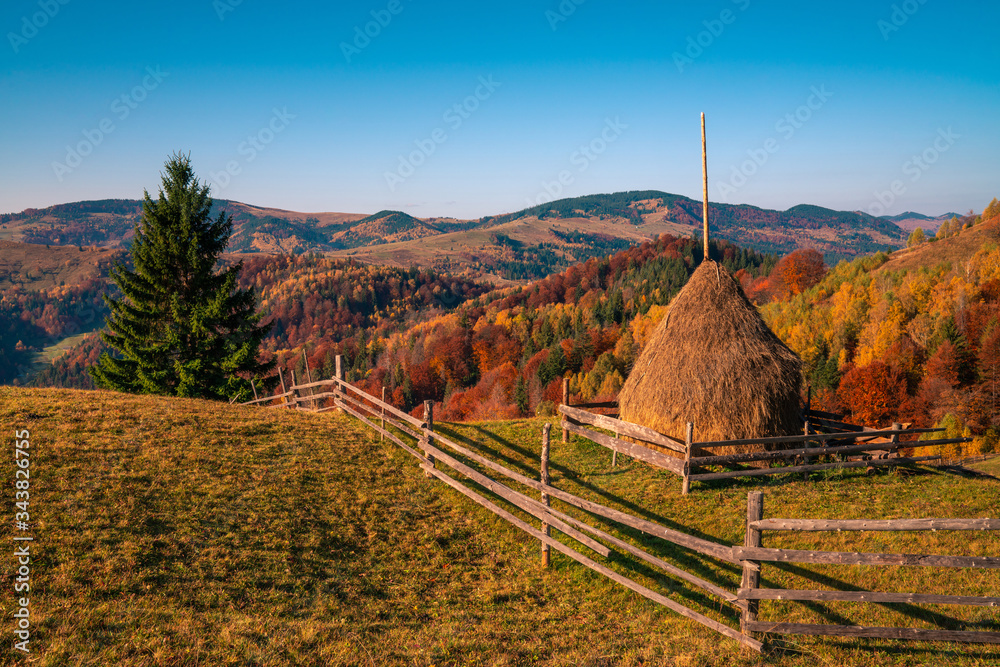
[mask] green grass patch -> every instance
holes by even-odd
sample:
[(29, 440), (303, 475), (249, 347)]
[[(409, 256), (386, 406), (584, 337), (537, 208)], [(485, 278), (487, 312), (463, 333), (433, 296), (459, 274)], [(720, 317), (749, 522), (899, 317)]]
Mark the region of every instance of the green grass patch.
[[(31, 602), (33, 665), (717, 665), (793, 665), (1000, 664), (1000, 649), (987, 646), (809, 638), (782, 639), (764, 658), (743, 652), (735, 643), (642, 598), (554, 552), (552, 569), (541, 569), (538, 543), (419, 470), (411, 457), (346, 416), (238, 407), (202, 401), (129, 396), (105, 392), (0, 388), (0, 422), (7, 431), (3, 468), (8, 512), (13, 512), (13, 429), (31, 429), (33, 561)], [(726, 543), (742, 543), (747, 490), (765, 488), (765, 516), (824, 518), (998, 517), (998, 481), (929, 472), (779, 476), (761, 483), (695, 484), (691, 496), (679, 496), (680, 478), (621, 457), (618, 467), (610, 467), (610, 452), (579, 438), (564, 446), (554, 428), (551, 468), (553, 485), (679, 530)], [(994, 572), (920, 568), (764, 567), (765, 584), (803, 588), (856, 587), (877, 590), (996, 595), (1000, 581)], [(957, 617), (947, 628), (1000, 631), (1000, 615), (995, 609), (889, 605), (812, 605), (763, 602), (761, 619), (930, 627), (945, 612)], [(765, 535), (765, 546), (883, 551), (1000, 555), (1000, 535), (944, 533)], [(537, 476), (542, 419), (476, 424), (440, 424), (437, 429), (528, 476)], [(624, 555), (603, 559), (580, 547), (584, 553), (698, 611), (734, 626), (738, 617), (729, 607)], [(592, 517), (596, 524), (714, 582), (734, 590), (740, 578), (737, 569)], [(0, 664), (23, 664), (23, 657), (13, 651), (12, 595), (4, 594)], [(12, 557), (7, 549), (0, 588), (13, 591)], [(12, 523), (4, 521), (0, 537), (11, 545)]]

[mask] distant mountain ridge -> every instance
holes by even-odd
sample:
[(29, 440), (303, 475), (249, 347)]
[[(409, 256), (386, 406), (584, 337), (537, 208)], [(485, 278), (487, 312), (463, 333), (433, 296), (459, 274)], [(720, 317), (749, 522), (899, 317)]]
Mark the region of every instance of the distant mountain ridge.
[[(233, 216), (234, 228), (228, 251), (239, 253), (297, 253), (314, 252), (355, 257), (364, 261), (405, 266), (412, 264), (451, 270), (468, 270), (514, 280), (537, 278), (588, 258), (667, 233), (684, 236), (701, 233), (702, 202), (687, 197), (655, 190), (643, 190), (567, 198), (513, 212), (471, 220), (447, 218), (417, 218), (401, 211), (383, 210), (371, 215), (356, 213), (303, 213), (216, 199), (214, 212), (224, 210)], [(830, 261), (904, 247), (911, 222), (919, 219), (927, 230), (937, 229), (932, 223), (948, 218), (909, 213), (891, 217), (875, 217), (862, 212), (838, 211), (804, 203), (780, 212), (750, 205), (709, 203), (711, 235), (755, 250), (781, 255), (806, 246), (822, 251)], [(120, 247), (129, 245), (141, 213), (141, 200), (112, 199), (76, 202), (0, 216), (0, 238), (39, 244)]]
[(891, 221), (895, 224), (908, 231), (912, 231), (919, 227), (925, 231), (935, 232), (946, 221), (956, 217), (959, 218), (964, 217), (960, 214), (951, 212), (936, 216), (930, 216), (910, 211), (893, 216), (882, 216), (886, 219)]

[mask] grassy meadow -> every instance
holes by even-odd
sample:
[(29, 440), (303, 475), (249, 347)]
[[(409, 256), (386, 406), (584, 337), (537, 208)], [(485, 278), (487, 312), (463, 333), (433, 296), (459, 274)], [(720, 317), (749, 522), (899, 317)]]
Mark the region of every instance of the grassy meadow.
[[(347, 416), (240, 407), (203, 401), (129, 396), (107, 392), (0, 388), (0, 423), (4, 430), (5, 511), (13, 516), (13, 430), (31, 431), (32, 653), (28, 658), (13, 650), (13, 555), (4, 549), (2, 572), (0, 664), (63, 665), (588, 665), (999, 665), (999, 646), (802, 637), (773, 638), (764, 657), (741, 650), (736, 643), (664, 609), (553, 552), (553, 567), (541, 569), (538, 543), (437, 481), (426, 479), (409, 456)], [(612, 468), (608, 451), (578, 438), (564, 446), (554, 428), (551, 469), (553, 485), (692, 534), (727, 543), (742, 543), (746, 493), (765, 489), (765, 517), (801, 518), (1000, 517), (1000, 480), (918, 469), (868, 474), (857, 471), (695, 485), (691, 496), (681, 497), (680, 478), (624, 459)], [(853, 587), (886, 591), (997, 595), (1000, 572), (923, 568), (764, 565), (764, 586), (805, 588)], [(994, 608), (763, 602), (760, 617), (765, 620), (932, 627), (945, 612), (961, 620), (943, 623), (949, 629), (1000, 631), (1000, 611)], [(764, 546), (1000, 556), (1000, 534), (927, 533), (764, 534)], [(436, 425), (437, 430), (526, 475), (537, 475), (542, 419)], [(704, 614), (737, 627), (735, 610), (624, 555), (604, 559), (579, 546), (584, 553)], [(590, 522), (652, 550), (665, 559), (733, 591), (739, 584), (739, 569), (595, 519)], [(986, 473), (1000, 476), (997, 458), (976, 465)], [(0, 529), (4, 543), (11, 545), (12, 520)]]

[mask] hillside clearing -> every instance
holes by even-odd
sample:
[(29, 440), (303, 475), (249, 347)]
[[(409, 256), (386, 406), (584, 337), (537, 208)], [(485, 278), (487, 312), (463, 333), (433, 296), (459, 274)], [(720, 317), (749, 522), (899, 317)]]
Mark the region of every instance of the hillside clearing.
[[(0, 388), (0, 424), (32, 431), (32, 534), (36, 537), (32, 579), (32, 664), (453, 665), (758, 664), (758, 660), (707, 630), (654, 605), (561, 557), (548, 572), (539, 567), (538, 544), (437, 482), (428, 481), (404, 453), (380, 442), (349, 417), (235, 407), (200, 401), (129, 396), (110, 393)], [(960, 517), (997, 516), (997, 481), (921, 472), (866, 476), (854, 473), (776, 479), (766, 484), (765, 516), (828, 518), (923, 516)], [(746, 493), (751, 484), (697, 485), (692, 496), (681, 498), (676, 478), (630, 461), (611, 469), (607, 452), (589, 442), (553, 444), (553, 484), (693, 534), (728, 543), (741, 542)], [(765, 660), (774, 665), (936, 663), (970, 665), (1000, 662), (999, 647), (804, 638), (782, 642)], [(996, 573), (929, 569), (829, 567), (822, 576), (878, 590), (981, 593), (998, 588)], [(484, 454), (531, 475), (537, 473), (538, 436), (543, 420), (439, 426), (452, 437), (474, 442)], [(828, 536), (825, 547), (1000, 555), (996, 536), (936, 533), (929, 535)], [(997, 630), (1000, 618), (994, 609), (918, 610), (913, 605), (831, 606), (837, 615), (871, 625), (920, 624), (940, 611), (964, 617), (966, 629)], [(611, 564), (730, 624), (735, 615), (673, 581), (620, 558)], [(738, 580), (735, 569), (662, 545), (662, 556), (730, 587)], [(837, 622), (821, 606), (785, 603), (762, 606), (762, 617)], [(801, 581), (803, 567), (764, 570), (772, 585)], [(821, 540), (809, 536), (776, 540), (767, 546), (795, 546), (794, 540)], [(14, 663), (12, 644), (4, 641), (0, 663)], [(4, 565), (3, 588), (12, 591), (12, 570)], [(12, 456), (5, 456), (4, 478), (13, 480)], [(5, 595), (2, 612), (9, 617), (12, 602)], [(11, 523), (5, 522), (2, 535), (10, 543)]]

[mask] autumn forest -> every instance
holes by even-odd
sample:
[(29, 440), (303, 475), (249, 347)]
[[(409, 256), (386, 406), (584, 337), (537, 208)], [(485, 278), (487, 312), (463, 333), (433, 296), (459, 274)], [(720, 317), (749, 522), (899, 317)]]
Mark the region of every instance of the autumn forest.
[[(439, 403), (439, 419), (456, 421), (512, 418), (552, 412), (560, 397), (562, 377), (569, 377), (572, 396), (583, 401), (614, 399), (653, 329), (701, 259), (701, 245), (692, 238), (667, 235), (580, 264), (522, 286), (504, 287), (428, 269), (379, 266), (314, 254), (244, 256), (240, 283), (255, 290), (264, 320), (272, 324), (263, 352), (289, 372), (327, 378), (332, 374), (335, 355), (344, 355), (348, 379), (377, 396), (384, 386), (393, 404), (410, 411), (429, 398)], [(800, 249), (779, 258), (722, 241), (712, 242), (711, 252), (738, 280), (776, 334), (802, 358), (814, 406), (875, 427), (897, 421), (920, 426), (944, 426), (950, 433), (975, 436), (973, 448), (983, 452), (995, 447), (1000, 430), (996, 414), (1000, 352), (1000, 209), (995, 200), (982, 214), (953, 219), (935, 233), (913, 233), (908, 248), (889, 254), (882, 252), (829, 266), (817, 250)], [(107, 269), (118, 255), (109, 251), (98, 263), (99, 275), (74, 283), (32, 289), (32, 275), (6, 288), (0, 306), (0, 368), (5, 382), (23, 382), (17, 378), (47, 344), (75, 335), (73, 346), (31, 376), (30, 385), (91, 387), (86, 371), (104, 349), (95, 331), (103, 324)]]

